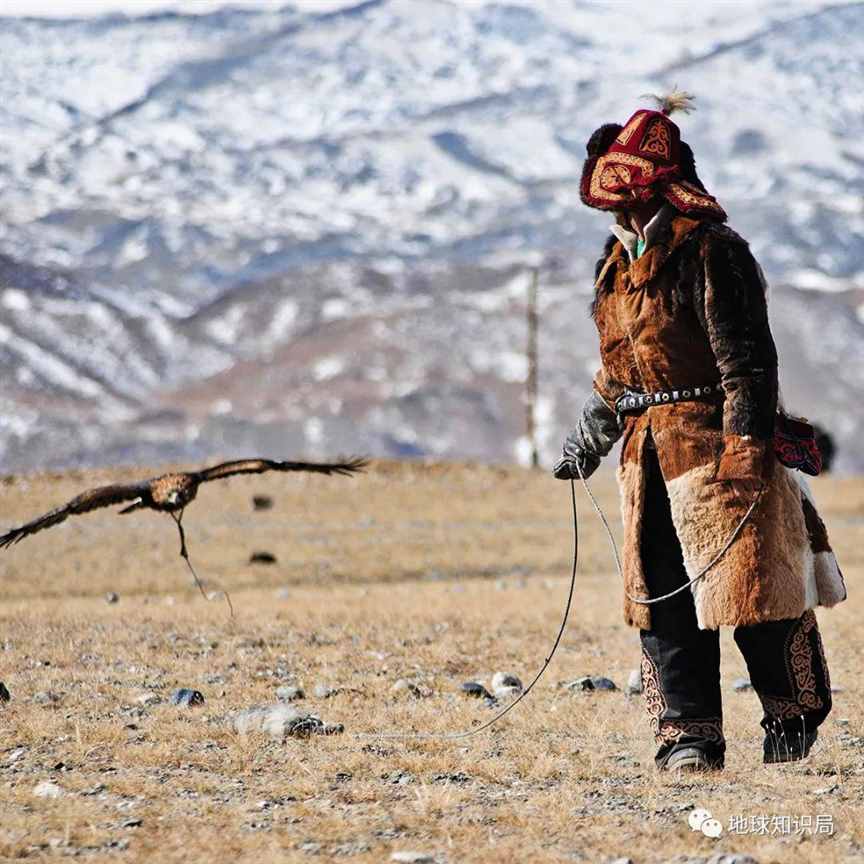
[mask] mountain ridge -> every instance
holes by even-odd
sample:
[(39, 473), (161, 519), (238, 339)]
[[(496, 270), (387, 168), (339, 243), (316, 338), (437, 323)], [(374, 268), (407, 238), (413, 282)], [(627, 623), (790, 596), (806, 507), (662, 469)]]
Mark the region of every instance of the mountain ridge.
[[(318, 453), (359, 443), (371, 454), (524, 460), (521, 348), (529, 267), (542, 269), (541, 448), (550, 462), (589, 387), (597, 340), (585, 312), (606, 218), (581, 206), (578, 189), (585, 139), (602, 120), (623, 119), (640, 101), (624, 96), (679, 84), (697, 92), (699, 111), (678, 121), (697, 155), (700, 175), (748, 240), (774, 286), (772, 313), (783, 363), (784, 388), (799, 410), (837, 431), (843, 470), (864, 469), (855, 441), (861, 422), (861, 338), (864, 333), (864, 113), (847, 83), (864, 74), (862, 3), (757, 2), (734, 16), (708, 5), (682, 20), (667, 10), (620, 12), (577, 3), (463, 3), (373, 0), (313, 15), (291, 8), (77, 20), (4, 19), (0, 37), (0, 169), (5, 215), (0, 227), (0, 459), (5, 470), (206, 454), (264, 447)], [(343, 333), (344, 351), (333, 348), (333, 333)]]

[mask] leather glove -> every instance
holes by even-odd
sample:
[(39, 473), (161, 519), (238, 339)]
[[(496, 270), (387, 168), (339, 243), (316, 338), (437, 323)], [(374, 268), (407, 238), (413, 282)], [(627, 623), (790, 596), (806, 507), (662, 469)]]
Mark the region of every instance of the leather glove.
[(589, 477), (598, 467), (603, 456), (607, 455), (621, 435), (623, 430), (618, 414), (609, 406), (596, 390), (593, 390), (583, 406), (579, 422), (564, 442), (562, 456), (553, 469), (554, 476), (559, 479), (578, 479), (581, 473), (585, 478)]
[(713, 481), (728, 483), (736, 498), (749, 504), (754, 498), (768, 478), (766, 474), (773, 464), (769, 459), (769, 443), (752, 437), (729, 434), (724, 436), (724, 448), (719, 460)]
[(564, 454), (553, 467), (553, 474), (558, 479), (580, 479), (580, 477), (589, 478), (600, 464), (600, 458), (593, 454), (581, 449), (576, 444), (569, 448), (566, 443), (571, 440), (568, 438), (564, 446)]

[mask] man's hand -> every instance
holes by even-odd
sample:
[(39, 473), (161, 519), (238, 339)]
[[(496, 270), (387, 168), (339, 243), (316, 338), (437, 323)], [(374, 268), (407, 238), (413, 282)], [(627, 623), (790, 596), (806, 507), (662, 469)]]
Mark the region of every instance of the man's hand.
[(583, 405), (579, 422), (564, 442), (562, 456), (553, 469), (554, 476), (559, 479), (577, 479), (581, 476), (587, 478), (597, 469), (603, 456), (607, 454), (621, 434), (622, 429), (616, 412), (609, 407), (596, 390), (593, 390)]
[(591, 476), (600, 464), (600, 457), (583, 450), (571, 456), (566, 455), (566, 444), (565, 453), (554, 466), (553, 473), (556, 478), (567, 480), (580, 478), (580, 472), (582, 477), (587, 478)]
[(728, 435), (724, 437), (724, 449), (718, 462), (714, 481), (724, 483), (730, 488), (737, 499), (742, 503), (751, 504), (756, 498), (765, 481), (765, 469), (766, 459), (773, 456), (766, 442), (755, 439), (748, 436)]

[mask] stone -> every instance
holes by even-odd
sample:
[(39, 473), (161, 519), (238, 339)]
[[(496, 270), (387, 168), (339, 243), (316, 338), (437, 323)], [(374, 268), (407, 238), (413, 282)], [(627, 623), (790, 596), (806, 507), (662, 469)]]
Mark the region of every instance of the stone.
[(291, 590), (286, 587), (279, 587), (275, 592), (275, 596), (279, 599), (289, 599), (291, 596)]
[(400, 862), (400, 864), (436, 864), (435, 856), (427, 853), (412, 851), (398, 851), (391, 854), (390, 860), (394, 862)]
[(161, 703), (162, 701), (161, 697), (155, 693), (150, 692), (139, 695), (135, 699), (136, 704), (147, 707)]
[(617, 690), (616, 686), (612, 680), (603, 676), (583, 676), (563, 685), (569, 690), (574, 692), (600, 690), (611, 691)]
[(753, 689), (753, 686), (750, 680), (746, 678), (736, 678), (732, 683), (733, 689), (738, 692), (745, 692)]
[(285, 702), (295, 701), (305, 698), (305, 694), (302, 688), (298, 686), (286, 685), (276, 688), (276, 696), (280, 701)]
[(273, 553), (266, 551), (255, 551), (250, 555), (249, 562), (251, 564), (264, 564), (269, 565), (277, 563), (277, 558)]
[(50, 705), (54, 705), (60, 702), (61, 698), (60, 696), (52, 691), (39, 691), (33, 695), (32, 700), (35, 704)]
[(508, 697), (517, 695), (522, 692), (524, 688), (522, 682), (516, 675), (505, 673), (499, 671), (494, 674), (491, 682), (492, 690), (497, 697)]
[(9, 702), (11, 699), (11, 695), (5, 684), (0, 680), (0, 702)]
[(33, 794), (35, 797), (56, 799), (63, 796), (66, 792), (59, 785), (51, 781), (42, 781), (33, 788)]
[(626, 687), (626, 692), (632, 695), (641, 694), (643, 691), (641, 669), (632, 669), (629, 675)]
[(464, 694), (473, 698), (481, 698), (491, 700), (494, 698), (490, 692), (481, 684), (473, 681), (463, 682), (461, 686), (461, 690)]
[(252, 500), (253, 504), (253, 509), (256, 511), (263, 511), (272, 509), (273, 505), (273, 499), (270, 495), (258, 494), (253, 496)]
[(326, 724), (317, 716), (300, 710), (293, 705), (277, 704), (276, 705), (255, 707), (235, 714), (232, 721), (233, 728), (239, 734), (248, 734), (252, 732), (263, 732), (275, 739), (282, 740), (287, 737), (305, 738), (318, 734), (324, 735), (339, 734), (345, 730), (343, 724)]
[(173, 693), (171, 699), (171, 704), (176, 706), (187, 707), (194, 707), (202, 705), (206, 702), (203, 695), (200, 691), (188, 688), (180, 688)]
[(407, 679), (402, 678), (397, 680), (391, 687), (391, 692), (395, 695), (409, 695), (416, 698), (421, 698), (423, 693), (417, 684)]
[(329, 699), (341, 692), (339, 688), (333, 687), (327, 684), (320, 683), (315, 685), (313, 692), (314, 698), (325, 699)]
[(115, 604), (119, 602), (119, 594), (113, 591), (110, 591), (105, 594), (105, 599), (106, 603), (111, 604)]

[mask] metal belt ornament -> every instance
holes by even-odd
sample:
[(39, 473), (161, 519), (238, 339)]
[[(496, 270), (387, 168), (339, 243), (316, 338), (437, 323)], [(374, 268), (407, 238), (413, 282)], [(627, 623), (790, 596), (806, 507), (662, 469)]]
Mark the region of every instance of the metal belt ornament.
[(719, 385), (706, 385), (693, 387), (647, 393), (637, 393), (629, 390), (616, 400), (615, 406), (619, 414), (634, 411), (638, 411), (651, 406), (703, 399), (714, 396), (721, 392)]

